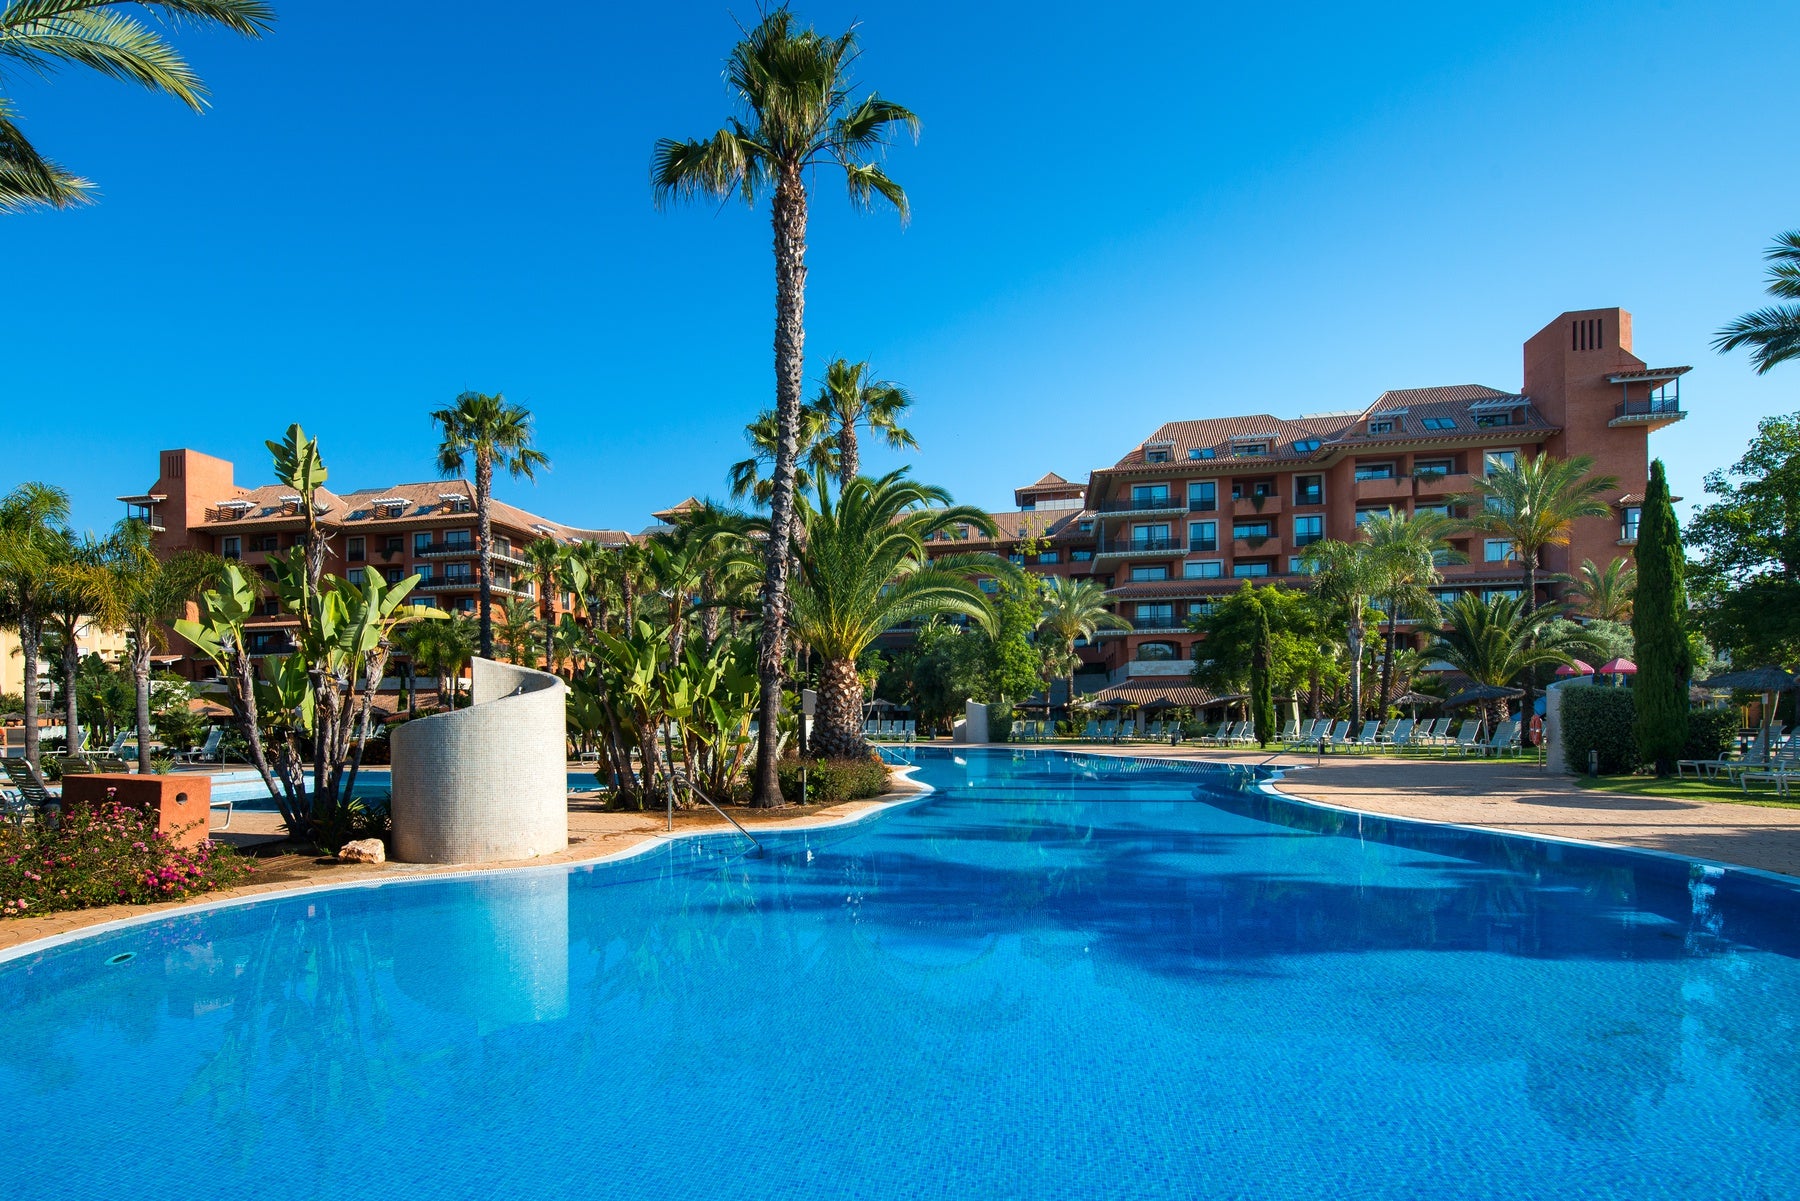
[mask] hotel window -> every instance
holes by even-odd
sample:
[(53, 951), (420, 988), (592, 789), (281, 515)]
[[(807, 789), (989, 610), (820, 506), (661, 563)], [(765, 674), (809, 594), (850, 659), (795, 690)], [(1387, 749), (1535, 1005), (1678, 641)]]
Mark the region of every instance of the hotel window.
[(1170, 526), (1164, 522), (1156, 524), (1141, 524), (1133, 527), (1132, 545), (1134, 549), (1140, 548), (1167, 549), (1171, 541)]
[(1154, 566), (1132, 566), (1130, 573), (1130, 578), (1132, 582), (1163, 581), (1169, 580), (1169, 570), (1166, 564)]
[(462, 529), (445, 531), (445, 545), (450, 548), (468, 548), (471, 544), (471, 535), (469, 530)]
[(1413, 473), (1415, 477), (1427, 477), (1440, 478), (1453, 473), (1454, 467), (1453, 460), (1445, 458), (1416, 459)]
[(1070, 562), (1087, 562), (1092, 560), (1094, 551), (1092, 549), (1084, 548), (1070, 550)]
[(414, 554), (428, 554), (432, 543), (432, 534), (428, 531), (421, 531), (414, 534)]
[(1460, 593), (1452, 588), (1432, 593), (1439, 604), (1447, 607), (1456, 603)]
[(1269, 561), (1240, 561), (1233, 564), (1232, 573), (1233, 578), (1259, 578), (1266, 577), (1271, 574)]
[(1209, 460), (1216, 458), (1216, 450), (1212, 447), (1200, 447), (1190, 449), (1188, 454), (1189, 460)]
[(1214, 579), (1221, 578), (1223, 574), (1222, 562), (1218, 560), (1208, 560), (1204, 561), (1191, 561), (1183, 563), (1183, 579)]
[(1513, 450), (1494, 450), (1486, 452), (1484, 459), (1484, 475), (1491, 475), (1498, 471), (1515, 471), (1517, 466), (1517, 452)]
[(350, 568), (347, 572), (346, 579), (350, 584), (360, 586), (365, 582), (365, 569), (361, 567)]
[(990, 578), (983, 578), (978, 581), (978, 585), (984, 593), (994, 594), (998, 592), (999, 585), (997, 581)]
[(1296, 454), (1308, 454), (1316, 452), (1320, 449), (1322, 442), (1318, 439), (1305, 439), (1293, 443), (1293, 449)]
[(1422, 427), (1429, 430), (1447, 430), (1456, 428), (1456, 423), (1454, 419), (1449, 417), (1426, 417), (1422, 419)]
[(1291, 556), (1288, 561), (1288, 570), (1289, 574), (1304, 575), (1314, 574), (1318, 569), (1316, 564), (1309, 565), (1309, 561), (1304, 556)]
[(1139, 603), (1136, 607), (1136, 619), (1135, 623), (1138, 628), (1168, 628), (1175, 625), (1174, 608), (1172, 603), (1161, 602), (1157, 603)]
[(402, 536), (390, 536), (385, 539), (383, 553), (387, 555), (399, 554), (403, 551), (404, 541)]
[(1502, 413), (1487, 413), (1479, 414), (1474, 417), (1474, 422), (1477, 427), (1503, 427), (1513, 425), (1511, 413), (1500, 412)]
[(1449, 519), (1452, 515), (1451, 506), (1447, 504), (1417, 504), (1414, 508), (1414, 515), (1432, 514)]
[(1036, 561), (1040, 564), (1055, 564), (1060, 562), (1060, 552), (1056, 550), (1048, 550), (1039, 553)]
[(365, 549), (365, 539), (361, 537), (353, 537), (346, 540), (346, 555), (349, 562), (362, 562), (366, 558)]
[(1157, 485), (1137, 485), (1132, 488), (1131, 502), (1133, 507), (1141, 509), (1167, 507), (1169, 499), (1169, 487), (1165, 484)]
[(1217, 549), (1217, 523), (1213, 521), (1189, 522), (1189, 551), (1194, 552), (1212, 551)]
[(567, 611), (572, 611), (575, 606), (575, 597), (573, 593), (565, 591), (560, 594), (560, 602), (561, 608)]
[(1323, 539), (1323, 517), (1319, 515), (1297, 516), (1294, 519), (1293, 543), (1295, 547), (1305, 547)]
[(1148, 642), (1140, 645), (1134, 653), (1137, 661), (1172, 661), (1179, 658), (1179, 649), (1176, 644), (1168, 642)]
[(1641, 515), (1641, 506), (1630, 506), (1623, 509), (1621, 528), (1621, 540), (1634, 541), (1638, 540)]
[(1512, 558), (1513, 548), (1512, 543), (1505, 539), (1485, 539), (1484, 544), (1484, 562), (1506, 562)]
[(1165, 448), (1145, 450), (1144, 461), (1148, 463), (1166, 463), (1170, 461), (1170, 451)]
[(1295, 505), (1317, 505), (1323, 503), (1323, 475), (1295, 475)]
[(1384, 480), (1394, 478), (1394, 465), (1391, 461), (1377, 463), (1360, 463), (1355, 466), (1354, 477), (1357, 481), (1372, 480)]
[(1373, 518), (1386, 515), (1394, 511), (1391, 507), (1379, 508), (1360, 509), (1355, 512), (1355, 524), (1359, 529)]
[(1518, 600), (1522, 594), (1520, 589), (1488, 589), (1483, 591), (1482, 596), (1484, 601), (1491, 603), (1497, 600)]
[[(249, 548), (251, 551), (268, 552), (276, 552), (279, 548), (279, 540), (277, 535), (270, 535), (251, 537)], [(290, 546), (299, 545), (301, 540), (298, 536), (290, 540)]]
[(241, 559), (241, 540), (239, 536), (227, 536), (220, 539), (220, 555), (227, 559)]
[(415, 573), (420, 577), (421, 583), (429, 583), (433, 578), (433, 565), (429, 562), (417, 564), (415, 567)]
[(1368, 434), (1373, 435), (1391, 434), (1394, 429), (1394, 422), (1390, 420), (1383, 420), (1379, 421), (1371, 421), (1368, 426)]
[(1189, 510), (1198, 512), (1213, 511), (1217, 508), (1217, 481), (1199, 481), (1188, 484)]
[(1272, 523), (1268, 521), (1247, 521), (1234, 523), (1233, 530), (1233, 539), (1266, 539), (1272, 536)]
[(384, 569), (384, 576), (387, 583), (392, 584), (399, 583), (403, 577), (403, 569), (399, 567), (388, 567)]
[(1093, 533), (1094, 524), (1092, 520), (1083, 520), (1078, 523), (1079, 532), (1084, 533)]
[(1025, 562), (1025, 554), (1016, 552), (1008, 555), (1008, 560), (1013, 564), (1017, 566), (1022, 566)]
[(1252, 443), (1234, 444), (1233, 451), (1234, 457), (1259, 457), (1267, 455), (1269, 451), (1269, 444), (1265, 442), (1254, 442)]

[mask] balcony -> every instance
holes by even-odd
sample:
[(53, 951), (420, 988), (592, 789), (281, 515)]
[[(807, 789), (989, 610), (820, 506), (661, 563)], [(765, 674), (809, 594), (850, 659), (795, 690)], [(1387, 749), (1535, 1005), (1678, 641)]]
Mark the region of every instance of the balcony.
[(1130, 633), (1140, 634), (1151, 633), (1180, 633), (1187, 632), (1187, 627), (1172, 610), (1166, 613), (1130, 617), (1126, 619), (1131, 623)]
[(1413, 482), (1416, 494), (1420, 497), (1433, 496), (1446, 496), (1472, 492), (1477, 484), (1473, 477), (1465, 473), (1444, 474), (1432, 472), (1415, 475)]
[(1679, 396), (1654, 396), (1636, 400), (1628, 399), (1616, 406), (1615, 415), (1608, 423), (1610, 427), (1643, 425), (1652, 428), (1659, 428), (1684, 419), (1687, 413), (1680, 407)]
[(475, 553), (475, 546), (472, 540), (439, 542), (415, 545), (413, 553), (415, 557), (426, 558), (454, 556), (469, 557)]
[(1257, 551), (1266, 548), (1270, 550), (1278, 548), (1280, 540), (1273, 534), (1264, 535), (1254, 534), (1240, 536), (1234, 535), (1233, 540), (1234, 548), (1241, 547), (1250, 551)]
[(1202, 498), (1190, 497), (1187, 506), (1188, 511), (1197, 513), (1204, 512), (1215, 512), (1219, 508), (1216, 496), (1209, 498)]
[(1188, 553), (1213, 553), (1217, 552), (1219, 544), (1216, 538), (1211, 539), (1191, 538), (1188, 544)]
[(473, 590), (477, 585), (476, 577), (472, 573), (467, 575), (453, 575), (421, 579), (415, 590), (420, 592), (444, 592)]
[(1280, 515), (1284, 510), (1283, 499), (1278, 495), (1268, 495), (1260, 496), (1248, 495), (1233, 498), (1232, 512), (1236, 517)]
[(1100, 510), (1104, 514), (1125, 513), (1181, 512), (1187, 509), (1186, 501), (1174, 495), (1160, 495), (1151, 497), (1102, 502)]
[(1409, 477), (1379, 478), (1357, 479), (1354, 483), (1355, 500), (1359, 501), (1396, 502), (1413, 497), (1414, 481), (1410, 476)]
[(1096, 551), (1095, 559), (1116, 558), (1162, 554), (1178, 554), (1183, 552), (1182, 543), (1172, 537), (1155, 537), (1119, 541), (1107, 546), (1103, 546)]

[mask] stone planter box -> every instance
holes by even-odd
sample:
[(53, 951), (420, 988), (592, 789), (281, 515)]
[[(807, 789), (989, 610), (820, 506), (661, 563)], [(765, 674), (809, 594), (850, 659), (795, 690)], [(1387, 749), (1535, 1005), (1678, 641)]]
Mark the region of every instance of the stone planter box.
[(62, 802), (65, 810), (76, 806), (98, 804), (111, 800), (155, 816), (158, 830), (175, 845), (192, 848), (209, 841), (211, 778), (204, 774), (143, 775), (98, 773), (66, 776), (62, 782)]

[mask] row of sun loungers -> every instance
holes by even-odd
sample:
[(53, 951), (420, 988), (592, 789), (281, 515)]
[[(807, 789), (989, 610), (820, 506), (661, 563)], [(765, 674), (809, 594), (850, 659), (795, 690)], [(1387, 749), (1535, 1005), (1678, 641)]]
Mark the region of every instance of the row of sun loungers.
[(1521, 724), (1518, 720), (1503, 720), (1487, 738), (1482, 737), (1484, 722), (1480, 719), (1465, 719), (1455, 733), (1451, 733), (1452, 717), (1420, 722), (1407, 718), (1386, 721), (1366, 720), (1353, 738), (1349, 720), (1318, 719), (1296, 726), (1290, 723), (1281, 740), (1288, 750), (1369, 750), (1376, 749), (1440, 751), (1444, 754), (1494, 756), (1519, 752)]
[[(864, 737), (872, 741), (889, 741), (912, 742), (916, 740), (916, 720), (892, 721), (870, 719), (864, 722)], [(1015, 722), (1015, 727), (1020, 723)]]
[(1696, 778), (1722, 779), (1739, 783), (1741, 790), (1747, 793), (1751, 783), (1769, 784), (1778, 795), (1789, 795), (1793, 781), (1800, 778), (1800, 732), (1781, 739), (1785, 726), (1771, 727), (1766, 744), (1761, 734), (1743, 757), (1736, 759), (1684, 760), (1677, 761), (1677, 776), (1684, 776), (1691, 768)]

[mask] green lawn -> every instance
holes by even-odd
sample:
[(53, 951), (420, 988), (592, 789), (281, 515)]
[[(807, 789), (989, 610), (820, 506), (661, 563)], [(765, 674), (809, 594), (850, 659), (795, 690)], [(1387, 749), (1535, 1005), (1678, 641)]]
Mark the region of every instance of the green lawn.
[(1767, 784), (1752, 783), (1750, 792), (1746, 794), (1738, 784), (1711, 780), (1698, 780), (1691, 777), (1658, 779), (1652, 776), (1635, 775), (1627, 776), (1575, 777), (1578, 787), (1620, 794), (1682, 800), (1697, 800), (1787, 808), (1800, 808), (1800, 800), (1780, 799)]

